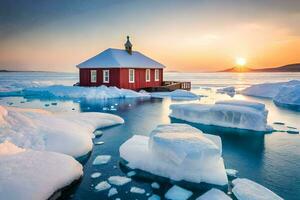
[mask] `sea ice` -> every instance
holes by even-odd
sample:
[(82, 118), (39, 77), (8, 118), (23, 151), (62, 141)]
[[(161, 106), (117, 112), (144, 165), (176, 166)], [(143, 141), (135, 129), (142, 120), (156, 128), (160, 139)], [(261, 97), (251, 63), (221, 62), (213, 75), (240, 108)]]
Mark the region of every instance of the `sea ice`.
[(147, 199), (149, 200), (160, 200), (161, 198), (157, 195), (154, 194)]
[(222, 191), (214, 188), (210, 190), (196, 199), (197, 200), (230, 200), (232, 199), (223, 192), (224, 191)]
[(220, 101), (213, 104), (172, 104), (170, 107), (171, 110), (170, 117), (187, 121), (197, 123), (208, 125), (213, 125), (217, 126), (250, 130), (257, 131), (269, 131), (273, 129), (267, 125), (268, 110), (266, 110), (264, 104), (253, 102), (237, 100), (239, 101), (232, 100), (230, 101)]
[(300, 80), (298, 85), (288, 86), (284, 86), (280, 89), (278, 93), (273, 99), (274, 103), (278, 106), (279, 106), (287, 108), (294, 110), (300, 111)]
[(104, 113), (95, 113), (91, 112), (87, 113), (53, 113), (39, 109), (31, 109), (7, 107), (0, 106), (0, 142), (8, 140), (17, 145), (24, 148), (30, 148), (36, 150), (54, 151), (70, 155), (74, 157), (79, 157), (86, 154), (91, 150), (93, 145), (92, 140), (92, 132), (96, 129), (118, 124), (124, 123), (124, 120), (118, 116)]
[(111, 188), (111, 186), (107, 181), (103, 181), (99, 183), (95, 186), (95, 188), (97, 191), (101, 191), (106, 190)]
[(170, 92), (158, 92), (148, 93), (152, 96), (150, 97), (162, 98), (166, 98), (168, 97), (175, 100), (196, 100), (200, 98), (199, 95), (197, 95), (192, 92), (186, 90), (178, 89), (177, 90)]
[(151, 185), (151, 187), (155, 189), (159, 189), (160, 187), (160, 186), (157, 182), (153, 182)]
[(190, 197), (191, 197), (193, 193), (190, 191), (180, 187), (176, 185), (173, 185), (175, 186), (171, 186), (173, 187), (169, 189), (165, 195), (165, 198), (171, 200), (186, 200)]
[(108, 163), (110, 161), (111, 157), (110, 155), (98, 155), (95, 159), (94, 158), (93, 165), (100, 165)]
[(27, 150), (18, 147), (7, 141), (0, 144), (0, 199), (9, 199), (11, 200), (28, 199), (34, 200), (47, 199), (53, 194), (59, 190), (69, 185), (74, 181), (79, 179), (83, 173), (81, 164), (76, 161), (73, 157), (59, 153), (43, 151)]
[(126, 174), (128, 175), (126, 176), (131, 177), (136, 175), (136, 172), (135, 171), (131, 171)]
[(130, 191), (131, 193), (144, 194), (145, 192), (145, 190), (141, 188), (137, 187), (133, 187), (135, 186), (131, 187)]
[(121, 186), (130, 182), (131, 180), (131, 178), (120, 176), (112, 176), (108, 178), (109, 183), (113, 185)]
[(238, 178), (232, 181), (232, 182), (234, 186), (232, 190), (233, 193), (238, 200), (272, 200), (282, 200), (284, 199), (278, 196), (278, 195), (274, 193), (270, 190), (259, 184), (248, 179), (242, 178)]
[(108, 193), (108, 197), (110, 197), (114, 195), (118, 194), (118, 192), (116, 188), (111, 188)]
[(234, 96), (235, 92), (235, 87), (229, 86), (231, 87), (228, 87), (217, 89), (217, 93), (226, 94), (228, 94), (230, 96)]
[(226, 169), (226, 174), (229, 176), (236, 177), (238, 173), (238, 171), (234, 169)]
[(96, 172), (91, 174), (91, 178), (97, 178), (101, 176), (101, 173), (100, 172)]
[(153, 174), (169, 178), (176, 181), (184, 180), (187, 181), (197, 183), (203, 182), (223, 186), (228, 183), (220, 148), (221, 147), (220, 140), (215, 139), (220, 136), (211, 137), (213, 140), (208, 137), (199, 130), (185, 124), (172, 124), (168, 125), (161, 125), (154, 129), (150, 135), (150, 137), (145, 136), (135, 135), (120, 146), (120, 156), (128, 162), (127, 166), (133, 169), (140, 169)]

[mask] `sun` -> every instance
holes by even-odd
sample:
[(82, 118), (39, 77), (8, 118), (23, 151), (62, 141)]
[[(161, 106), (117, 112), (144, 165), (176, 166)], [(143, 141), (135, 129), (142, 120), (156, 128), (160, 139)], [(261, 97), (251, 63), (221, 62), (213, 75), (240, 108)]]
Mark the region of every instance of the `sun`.
[(237, 57), (235, 60), (236, 65), (240, 67), (241, 67), (245, 66), (247, 62), (245, 58), (241, 57)]

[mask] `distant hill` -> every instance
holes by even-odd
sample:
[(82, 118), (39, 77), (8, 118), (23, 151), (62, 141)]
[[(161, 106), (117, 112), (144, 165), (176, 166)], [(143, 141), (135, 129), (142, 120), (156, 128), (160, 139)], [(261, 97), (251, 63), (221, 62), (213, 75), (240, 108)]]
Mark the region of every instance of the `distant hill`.
[(270, 68), (255, 69), (247, 68), (238, 68), (236, 67), (220, 71), (221, 72), (300, 72), (300, 63), (294, 63), (296, 64), (291, 64), (278, 67)]

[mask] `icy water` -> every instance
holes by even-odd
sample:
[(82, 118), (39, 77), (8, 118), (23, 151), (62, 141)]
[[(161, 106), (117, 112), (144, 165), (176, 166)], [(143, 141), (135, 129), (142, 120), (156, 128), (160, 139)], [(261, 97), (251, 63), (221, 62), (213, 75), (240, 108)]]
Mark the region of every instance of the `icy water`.
[[(80, 102), (51, 100), (47, 99), (24, 99), (20, 97), (1, 97), (0, 105), (23, 107), (41, 108), (57, 112), (103, 112), (104, 107), (115, 107), (116, 111), (104, 111), (124, 117), (125, 124), (112, 127), (103, 130), (103, 136), (94, 141), (104, 141), (103, 145), (95, 145), (90, 156), (84, 165), (84, 176), (80, 182), (65, 199), (107, 199), (108, 191), (96, 192), (94, 188), (96, 184), (107, 179), (111, 176), (116, 175), (126, 176), (125, 171), (119, 165), (120, 158), (118, 150), (120, 145), (134, 134), (147, 135), (159, 124), (173, 122), (168, 116), (170, 103), (186, 103), (186, 101), (173, 101), (169, 99), (119, 99), (104, 101), (84, 101)], [(238, 176), (251, 179), (265, 186), (284, 198), (290, 200), (300, 199), (300, 135), (283, 132), (275, 132), (271, 134), (242, 134), (234, 132), (225, 132), (219, 129), (208, 128), (192, 124), (197, 127), (211, 133), (221, 136), (223, 145), (223, 156), (226, 168), (233, 168), (239, 171)], [(197, 73), (189, 74), (172, 73), (166, 74), (165, 79), (193, 81), (193, 92), (207, 96), (195, 101), (188, 102), (212, 103), (217, 100), (232, 99), (239, 99), (252, 100), (264, 103), (269, 111), (269, 124), (280, 130), (286, 130), (288, 126), (294, 127), (300, 130), (300, 113), (276, 107), (271, 100), (236, 95), (232, 97), (225, 94), (216, 94), (216, 87), (231, 86), (242, 88), (254, 83), (285, 81), (295, 79), (300, 80), (300, 73), (274, 73), (246, 74), (214, 73)], [(24, 73), (0, 73), (0, 85), (1, 89), (9, 90), (33, 85), (66, 84), (70, 85), (77, 81), (77, 74), (36, 73), (32, 74)], [(119, 198), (124, 199), (148, 199), (147, 193), (162, 195), (170, 188), (170, 184), (163, 183), (158, 191), (151, 188), (152, 181), (133, 178), (131, 182), (122, 186), (117, 186), (118, 193), (109, 199)], [(95, 157), (102, 154), (111, 155), (112, 159), (108, 164), (95, 166), (91, 164)], [(128, 192), (133, 185), (147, 190), (144, 194), (135, 194)], [(93, 179), (89, 177), (94, 171), (103, 173), (99, 178)], [(200, 195), (202, 191), (194, 191), (193, 199)], [(58, 104), (45, 107), (46, 103), (58, 102)], [(286, 125), (273, 125), (273, 122), (282, 122)], [(14, 81), (16, 76), (18, 81)]]

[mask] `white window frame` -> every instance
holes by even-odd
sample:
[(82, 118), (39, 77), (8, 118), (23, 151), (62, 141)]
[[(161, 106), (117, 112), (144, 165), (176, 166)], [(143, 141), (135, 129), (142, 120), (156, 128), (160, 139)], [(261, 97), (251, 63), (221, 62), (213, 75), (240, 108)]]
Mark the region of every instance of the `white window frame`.
[(93, 83), (97, 83), (97, 70), (90, 70), (90, 82)]
[(103, 70), (103, 83), (109, 83), (110, 75), (109, 70)]
[(151, 70), (150, 69), (146, 69), (146, 71), (145, 78), (146, 82), (150, 82), (151, 80)]
[(155, 69), (155, 74), (154, 72), (155, 80), (155, 81), (159, 81), (160, 79), (160, 74), (159, 69)]
[[(135, 70), (134, 69), (129, 69), (129, 83), (134, 83), (135, 82)], [(131, 73), (132, 73), (132, 77), (131, 77)], [(132, 78), (132, 79), (131, 78)]]

